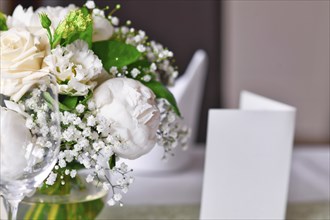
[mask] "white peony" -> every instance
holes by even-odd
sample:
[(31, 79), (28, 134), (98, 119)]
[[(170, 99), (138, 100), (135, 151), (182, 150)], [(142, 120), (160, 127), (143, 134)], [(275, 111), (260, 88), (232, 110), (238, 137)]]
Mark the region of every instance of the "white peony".
[(32, 138), (29, 129), (25, 125), (26, 120), (21, 115), (16, 112), (3, 107), (1, 107), (1, 122), (1, 131), (0, 135), (1, 145), (0, 144), (1, 152), (1, 167), (1, 178), (8, 180), (13, 180), (21, 176), (24, 170), (28, 166), (25, 156), (26, 151), (24, 147), (25, 147), (31, 142)]
[(47, 73), (40, 71), (43, 59), (45, 55), (44, 46), (40, 42), (38, 37), (23, 29), (12, 28), (7, 31), (0, 32), (0, 56), (1, 76), (0, 93), (11, 97), (12, 100), (17, 101), (23, 96), (28, 89), (43, 76), (47, 75)]
[(95, 81), (97, 77), (101, 74), (102, 70), (102, 63), (100, 59), (96, 56), (92, 50), (89, 50), (88, 45), (85, 41), (81, 40), (77, 40), (74, 42), (64, 47), (57, 46), (56, 48), (52, 50), (52, 53), (45, 58), (44, 61), (45, 64), (56, 77), (59, 84), (59, 92), (62, 94), (76, 95), (79, 96), (87, 95), (89, 90), (93, 89), (97, 84)]
[(135, 159), (149, 152), (154, 146), (156, 142), (156, 134), (158, 126), (160, 122), (160, 114), (155, 101), (155, 96), (151, 90), (138, 81), (126, 78), (113, 78), (100, 85), (94, 92), (93, 98), (100, 115), (112, 122), (111, 126), (113, 138), (119, 137), (122, 144), (114, 145), (112, 150), (121, 157), (129, 159)]

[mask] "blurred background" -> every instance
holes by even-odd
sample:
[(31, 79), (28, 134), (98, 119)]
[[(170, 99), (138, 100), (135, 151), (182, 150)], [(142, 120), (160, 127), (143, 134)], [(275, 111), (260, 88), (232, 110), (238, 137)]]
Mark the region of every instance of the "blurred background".
[[(139, 176), (135, 188), (126, 197), (129, 204), (199, 204), (201, 195), (208, 109), (213, 108), (237, 108), (240, 90), (247, 90), (297, 107), (297, 116), (295, 138), (295, 147), (292, 160), (288, 201), (293, 202), (330, 201), (330, 170), (329, 166), (330, 156), (330, 105), (329, 40), (330, 24), (329, 12), (330, 4), (329, 0), (263, 0), (226, 0), (220, 1), (212, 0), (96, 0), (97, 5), (101, 8), (109, 4), (113, 9), (118, 2), (122, 7), (116, 14), (121, 20), (122, 25), (126, 20), (132, 20), (132, 26), (146, 31), (150, 38), (160, 42), (174, 52), (181, 75), (184, 73), (195, 51), (199, 49), (205, 50), (208, 55), (208, 69), (202, 99), (200, 104), (197, 135), (193, 137), (200, 147), (187, 154), (190, 159), (189, 166), (165, 175)], [(54, 6), (58, 5), (67, 6), (68, 2), (83, 6), (86, 0), (0, 0), (0, 10), (10, 15), (18, 4), (28, 7), (32, 4), (34, 8), (47, 5)]]
[[(116, 13), (123, 23), (127, 20), (133, 21), (132, 26), (145, 30), (151, 39), (156, 39), (174, 52), (180, 72), (184, 72), (193, 54), (198, 49), (204, 49), (209, 57), (208, 73), (200, 112), (198, 136), (194, 137), (197, 142), (204, 143), (206, 135), (207, 112), (209, 108), (237, 108), (239, 92), (244, 89), (275, 99), (294, 106), (298, 109), (295, 144), (329, 144), (330, 123), (329, 110), (329, 1), (242, 1), (180, 0), (174, 1), (156, 0), (127, 0), (117, 1), (99, 0), (95, 2), (101, 7), (108, 5), (114, 7), (119, 2), (123, 8)], [(9, 15), (18, 4), (28, 7), (32, 4), (34, 8), (46, 5), (54, 6), (59, 5), (66, 6), (69, 2), (78, 5), (84, 4), (85, 0), (37, 0), (33, 1), (25, 0), (1, 0), (1, 10)]]

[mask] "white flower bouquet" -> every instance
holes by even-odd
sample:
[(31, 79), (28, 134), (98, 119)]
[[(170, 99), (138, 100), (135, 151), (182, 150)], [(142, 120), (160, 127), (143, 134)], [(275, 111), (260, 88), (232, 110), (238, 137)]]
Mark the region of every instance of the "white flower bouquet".
[[(59, 92), (59, 103), (61, 123), (61, 147), (57, 164), (39, 191), (46, 194), (52, 193), (65, 194), (77, 183), (76, 175), (79, 170), (88, 169), (87, 182), (96, 181), (112, 194), (107, 203), (112, 206), (117, 203), (122, 204), (122, 193), (126, 193), (133, 180), (131, 171), (119, 158), (135, 159), (147, 153), (157, 144), (164, 148), (164, 158), (171, 153), (172, 149), (178, 146), (186, 147), (188, 130), (183, 124), (175, 99), (166, 87), (173, 85), (178, 73), (173, 60), (173, 53), (154, 41), (150, 41), (144, 31), (133, 29), (129, 20), (123, 25), (119, 25), (119, 19), (113, 15), (121, 6), (117, 5), (113, 10), (96, 8), (94, 1), (88, 1), (83, 7), (72, 5), (65, 7), (43, 7), (34, 11), (31, 7), (27, 9), (17, 6), (12, 15), (0, 14), (1, 43), (1, 97), (8, 101), (2, 102), (1, 113), (7, 109), (24, 111), (28, 108), (34, 110), (35, 117), (29, 117), (23, 122), (21, 117), (16, 123), (8, 124), (9, 128), (1, 132), (21, 132), (24, 139), (32, 132), (39, 129), (39, 132), (52, 132), (48, 128), (39, 123), (42, 112), (42, 108), (35, 105), (33, 97), (26, 99), (26, 91), (30, 90), (38, 80), (46, 74), (53, 75), (56, 79)], [(1, 114), (4, 120), (14, 116), (7, 114)], [(21, 168), (17, 162), (18, 173)], [(46, 148), (48, 143), (43, 143)], [(38, 90), (32, 94), (38, 94)]]

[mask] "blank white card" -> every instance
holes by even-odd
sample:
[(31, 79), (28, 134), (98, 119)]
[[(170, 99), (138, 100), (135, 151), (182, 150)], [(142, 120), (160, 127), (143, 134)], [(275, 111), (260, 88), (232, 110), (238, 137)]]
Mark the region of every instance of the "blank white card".
[(295, 123), (295, 108), (246, 91), (241, 93), (240, 109), (209, 110), (206, 156), (200, 219), (222, 219), (229, 220), (233, 219), (256, 220), (274, 219), (279, 220), (285, 218), (288, 184)]

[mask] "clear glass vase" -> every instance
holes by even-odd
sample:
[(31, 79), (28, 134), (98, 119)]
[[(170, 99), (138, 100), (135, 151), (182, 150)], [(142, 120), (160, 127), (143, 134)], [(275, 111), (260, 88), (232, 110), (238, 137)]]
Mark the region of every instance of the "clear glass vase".
[(84, 179), (80, 177), (80, 187), (73, 187), (71, 186), (69, 194), (62, 194), (63, 189), (52, 195), (46, 194), (39, 191), (32, 196), (24, 199), (19, 206), (18, 215), (18, 219), (28, 220), (32, 219), (37, 220), (94, 220), (102, 210), (104, 206), (105, 202), (104, 200), (108, 192), (103, 189), (101, 184), (97, 184), (96, 182), (90, 183), (86, 183)]

